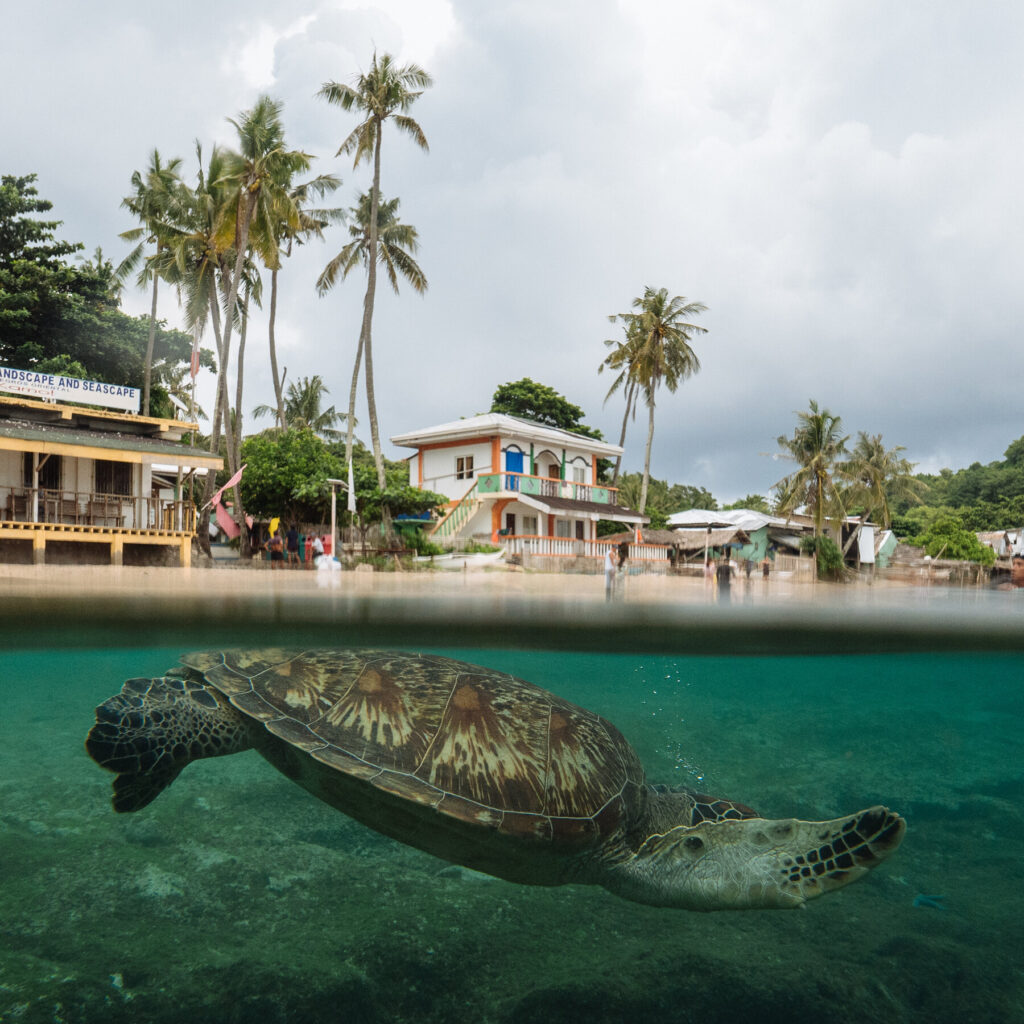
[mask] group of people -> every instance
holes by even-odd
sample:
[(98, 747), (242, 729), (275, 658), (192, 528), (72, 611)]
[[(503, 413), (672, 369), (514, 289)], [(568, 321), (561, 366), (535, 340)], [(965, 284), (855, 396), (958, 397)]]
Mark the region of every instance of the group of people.
[[(300, 536), (296, 524), (292, 523), (287, 531), (282, 535), (280, 527), (258, 548), (268, 555), (272, 569), (283, 569), (286, 564), (290, 567), (300, 567)], [(312, 564), (316, 565), (316, 559), (324, 554), (323, 538), (315, 534), (305, 539), (307, 544), (312, 550)]]

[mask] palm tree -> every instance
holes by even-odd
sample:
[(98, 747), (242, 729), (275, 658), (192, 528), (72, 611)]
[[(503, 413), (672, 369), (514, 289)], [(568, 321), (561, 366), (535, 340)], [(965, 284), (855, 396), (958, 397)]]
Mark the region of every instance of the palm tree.
[(849, 435), (843, 437), (841, 418), (832, 414), (828, 409), (819, 409), (816, 401), (811, 399), (808, 412), (797, 412), (798, 424), (792, 437), (778, 436), (777, 441), (785, 456), (799, 464), (797, 470), (774, 485), (778, 492), (777, 509), (779, 515), (787, 516), (802, 505), (809, 509), (814, 522), (815, 536), (822, 536), (826, 518), (842, 519), (845, 514), (843, 495), (836, 478), (844, 478), (846, 470), (841, 458), (847, 453), (846, 444)]
[[(234, 265), (229, 279), (221, 357), (225, 374), (231, 353), (231, 339), (244, 267), (250, 248), (267, 264), (275, 263), (279, 228), (282, 222), (297, 230), (299, 226), (298, 212), (286, 189), (294, 175), (309, 170), (311, 157), (304, 152), (286, 149), (280, 102), (261, 95), (252, 109), (239, 115), (239, 120), (228, 119), (238, 134), (239, 151), (225, 153), (225, 170), (219, 182), (228, 193), (228, 201), (219, 212), (215, 238), (222, 250), (234, 249)], [(235, 464), (240, 456), (242, 425), (242, 363), (238, 363), (235, 411), (236, 420), (229, 439), (229, 448), (233, 442)], [(235, 486), (235, 510), (242, 537), (242, 556), (247, 553), (244, 518), (239, 489)]]
[[(383, 266), (395, 293), (399, 293), (398, 276), (404, 277), (419, 294), (425, 292), (428, 286), (427, 280), (412, 254), (418, 250), (418, 233), (415, 227), (401, 223), (398, 219), (399, 198), (384, 200), (382, 196), (377, 213), (378, 263)], [(370, 222), (371, 196), (364, 192), (350, 211), (349, 233), (351, 240), (327, 265), (317, 281), (318, 294), (323, 295), (337, 283), (339, 276), (343, 281), (353, 269), (360, 266), (368, 270), (370, 246)]]
[[(323, 397), (330, 393), (318, 374), (310, 378), (304, 377), (288, 386), (285, 408), (285, 429), (307, 429), (327, 440), (338, 440), (341, 433), (334, 429), (335, 424), (346, 419), (345, 414), (337, 413), (333, 405), (323, 410)], [(257, 418), (277, 411), (266, 405), (260, 405), (253, 409), (253, 416)]]
[[(637, 337), (635, 329), (631, 338), (628, 334), (624, 340), (606, 339), (605, 346), (615, 347), (598, 368), (598, 373), (602, 373), (605, 368), (619, 371), (605, 397), (605, 403), (620, 387), (625, 386), (625, 407), (618, 446), (624, 448), (627, 426), (631, 415), (635, 418), (638, 381), (630, 375), (632, 356), (637, 347)], [(611, 486), (616, 488), (620, 476), (622, 456), (621, 452), (616, 458)], [(617, 314), (609, 317), (613, 323), (617, 318)]]
[[(158, 150), (153, 148), (146, 173), (135, 171), (131, 177), (132, 193), (123, 199), (121, 205), (141, 221), (141, 226), (121, 233), (120, 238), (138, 243), (115, 271), (121, 281), (142, 262), (145, 243), (155, 244), (157, 258), (165, 246), (167, 220), (175, 203), (175, 194), (182, 184), (179, 171), (182, 162), (180, 158), (173, 158), (165, 164)], [(159, 275), (151, 262), (145, 261), (136, 283), (141, 287), (152, 279), (152, 298), (149, 333), (144, 368), (143, 398), (142, 415), (149, 415), (152, 366), (156, 331)]]
[(877, 515), (883, 529), (888, 529), (892, 520), (890, 500), (906, 500), (918, 504), (922, 502), (925, 484), (913, 476), (914, 464), (902, 456), (903, 446), (886, 449), (880, 434), (870, 436), (861, 430), (852, 453), (844, 465), (843, 474), (849, 483), (844, 496), (847, 508), (860, 506), (861, 510), (856, 529), (844, 546), (844, 555), (860, 535), (862, 524)]
[(634, 299), (632, 305), (637, 312), (617, 314), (609, 318), (625, 323), (626, 345), (617, 357), (625, 374), (624, 381), (635, 383), (634, 404), (637, 392), (642, 394), (650, 412), (639, 511), (645, 510), (650, 474), (650, 463), (654, 430), (654, 418), (657, 390), (663, 383), (670, 393), (675, 393), (681, 382), (700, 370), (700, 361), (689, 343), (695, 333), (706, 333), (706, 329), (685, 320), (706, 311), (707, 307), (700, 302), (688, 302), (682, 295), (669, 298), (667, 289), (646, 288), (643, 296)]
[[(329, 223), (343, 219), (344, 213), (339, 209), (315, 209), (310, 204), (314, 197), (320, 199), (340, 186), (342, 180), (332, 175), (320, 175), (313, 179), (293, 187), (288, 191), (289, 207), (281, 212), (274, 262), (268, 266), (271, 272), (271, 286), (268, 322), (268, 343), (279, 426), (285, 427), (285, 402), (283, 392), (283, 378), (278, 369), (275, 334), (278, 274), (281, 264), (281, 256), (291, 256), (293, 244), (300, 245), (310, 237), (323, 238), (323, 230)], [(290, 215), (293, 204), (299, 220), (296, 226)]]
[(364, 159), (373, 161), (367, 265), (368, 276), (361, 327), (350, 396), (348, 426), (346, 441), (346, 462), (351, 461), (355, 398), (360, 362), (365, 352), (367, 398), (373, 451), (380, 490), (386, 485), (374, 393), (371, 334), (378, 256), (378, 210), (380, 199), (381, 142), (384, 122), (390, 118), (398, 129), (407, 134), (424, 150), (429, 149), (424, 133), (416, 121), (406, 114), (412, 104), (432, 82), (430, 75), (414, 63), (398, 68), (389, 54), (374, 54), (369, 71), (356, 77), (354, 85), (326, 82), (317, 95), (346, 111), (357, 110), (367, 115), (341, 144), (336, 155), (354, 153), (354, 168)]

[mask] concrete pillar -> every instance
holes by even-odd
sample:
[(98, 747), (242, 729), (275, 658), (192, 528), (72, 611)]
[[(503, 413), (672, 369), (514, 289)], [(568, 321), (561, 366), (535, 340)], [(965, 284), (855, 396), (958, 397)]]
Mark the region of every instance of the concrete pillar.
[(191, 537), (186, 537), (181, 539), (179, 547), (180, 555), (179, 563), (181, 567), (186, 568), (190, 567), (191, 561)]
[(45, 536), (41, 530), (33, 533), (33, 564), (38, 565), (45, 565), (45, 547), (46, 545)]
[(113, 538), (110, 545), (111, 551), (111, 564), (115, 566), (123, 566), (123, 538), (118, 536)]

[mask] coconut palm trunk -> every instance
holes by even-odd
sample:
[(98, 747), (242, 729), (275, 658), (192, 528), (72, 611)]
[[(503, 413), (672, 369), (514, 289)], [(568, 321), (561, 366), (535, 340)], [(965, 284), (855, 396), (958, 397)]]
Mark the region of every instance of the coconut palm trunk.
[(372, 352), (372, 320), (374, 308), (377, 263), (380, 162), (382, 131), (377, 130), (374, 148), (374, 173), (371, 197), (369, 232), (368, 279), (364, 305), (362, 329), (362, 344), (365, 361), (365, 372), (368, 412), (372, 446), (379, 487), (383, 492), (386, 484), (375, 398)]
[[(242, 410), (244, 371), (244, 359), (251, 289), (247, 283), (244, 301), (241, 310), (237, 372), (235, 420), (232, 439), (234, 453), (233, 464), (235, 473), (241, 465), (241, 441), (243, 433), (243, 414)], [(240, 532), (239, 556), (246, 559), (251, 557), (248, 534), (241, 497), (240, 484), (235, 484), (233, 489), (235, 520)]]
[(652, 395), (648, 401), (649, 413), (649, 422), (642, 481), (639, 512), (643, 513), (645, 509), (650, 477), (650, 466), (654, 432), (655, 412), (655, 403)]
[(276, 316), (278, 270), (275, 266), (271, 271), (271, 290), (269, 310), (268, 331), (269, 351), (278, 420), (278, 424), (281, 429), (285, 429), (285, 407), (283, 393), (283, 382), (279, 374), (276, 350), (275, 328)]
[[(150, 416), (150, 405), (152, 370), (153, 359), (155, 344), (156, 324), (158, 304), (158, 291), (159, 275), (154, 272), (150, 322), (144, 368), (143, 395), (143, 408), (142, 415)], [(158, 258), (161, 252), (161, 246), (158, 241), (156, 254)]]
[[(624, 449), (625, 440), (629, 418), (632, 411), (635, 400), (635, 390), (637, 385), (634, 381), (630, 381), (627, 385), (626, 392), (626, 403), (619, 442), (619, 447)], [(616, 459), (611, 486), (616, 488), (621, 470), (622, 453), (620, 452)]]

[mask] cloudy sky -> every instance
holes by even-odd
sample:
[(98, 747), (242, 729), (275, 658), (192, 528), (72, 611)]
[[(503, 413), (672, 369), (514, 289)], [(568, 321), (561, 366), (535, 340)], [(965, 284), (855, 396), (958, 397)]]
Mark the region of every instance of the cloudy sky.
[[(3, 4), (5, 32), (0, 38), (0, 172), (37, 174), (67, 237), (120, 259), (119, 232), (133, 225), (118, 204), (153, 147), (195, 169), (194, 142), (232, 144), (234, 117), (264, 92), (283, 101), (289, 142), (317, 156), (315, 170), (342, 175), (339, 205), (349, 206), (369, 182), (368, 170), (334, 154), (357, 120), (315, 98), (320, 85), (365, 71), (374, 48), (427, 68), (436, 82), (411, 109), (431, 144), (428, 155), (392, 129), (384, 136), (382, 193), (400, 198), (402, 218), (419, 229), (428, 294), (378, 292), (374, 339), (381, 432), (392, 435), (487, 410), (495, 385), (526, 376), (550, 385), (584, 408), (588, 421), (617, 441), (622, 412), (619, 396), (603, 404), (610, 378), (595, 372), (618, 328), (607, 321), (651, 285), (708, 305), (695, 346), (703, 369), (674, 395), (659, 394), (652, 470), (660, 478), (707, 487), (723, 502), (767, 490), (787, 469), (769, 455), (811, 397), (841, 416), (847, 432), (879, 433), (927, 471), (995, 460), (1024, 430), (1022, 162), (1024, 6), (1015, 0), (775, 0), (322, 0), (141, 3), (38, 0)], [(355, 276), (323, 300), (314, 293), (314, 278), (345, 241), (342, 227), (325, 243), (305, 247), (282, 271), (277, 337), (289, 380), (319, 372), (338, 407), (345, 407), (365, 282)], [(247, 352), (246, 409), (272, 398), (263, 319), (254, 321)], [(626, 468), (641, 469), (646, 426), (641, 416), (626, 437)], [(145, 294), (126, 295), (129, 312), (149, 311)], [(169, 294), (161, 313), (177, 326), (181, 316)]]

